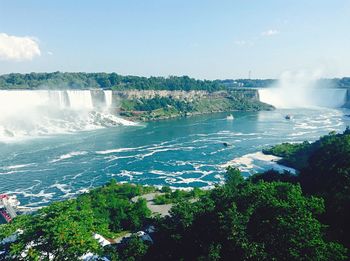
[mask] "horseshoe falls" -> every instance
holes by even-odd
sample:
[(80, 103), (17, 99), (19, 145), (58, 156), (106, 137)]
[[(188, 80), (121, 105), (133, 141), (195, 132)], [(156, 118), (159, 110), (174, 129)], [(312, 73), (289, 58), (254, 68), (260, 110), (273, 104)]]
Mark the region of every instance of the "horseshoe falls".
[(291, 72), (287, 71), (281, 75), (281, 77), (275, 86), (268, 88), (260, 89), (258, 92), (261, 101), (275, 106), (277, 108), (311, 108), (320, 107), (337, 108), (341, 107), (346, 103), (347, 97), (347, 89), (333, 88), (330, 83), (326, 83), (320, 79), (316, 72), (312, 73), (306, 73), (302, 71), (298, 72)]
[(290, 89), (280, 88), (268, 88), (264, 89), (259, 89), (259, 95), (260, 101), (270, 104), (278, 108), (302, 108), (319, 107), (323, 107), (336, 108), (341, 107), (345, 104), (346, 100), (347, 93), (347, 89), (324, 88), (316, 89), (316, 88), (304, 90), (298, 93), (301, 90), (297, 88)]

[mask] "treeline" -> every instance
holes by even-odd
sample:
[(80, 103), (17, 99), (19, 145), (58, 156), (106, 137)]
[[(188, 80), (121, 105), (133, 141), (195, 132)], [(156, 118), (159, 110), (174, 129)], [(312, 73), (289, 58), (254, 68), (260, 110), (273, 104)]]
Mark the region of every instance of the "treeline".
[(219, 81), (228, 88), (237, 87), (249, 87), (256, 88), (269, 87), (276, 83), (278, 81), (274, 79), (235, 79), (237, 80), (231, 79), (227, 79), (225, 80), (224, 80)]
[[(205, 90), (210, 92), (240, 87), (250, 87), (257, 88), (268, 87), (277, 82), (273, 79), (258, 79), (216, 80), (212, 81), (208, 80), (197, 80), (186, 76), (152, 77), (124, 76), (115, 73), (87, 73), (79, 72), (75, 73), (65, 72), (54, 72), (52, 73), (33, 73), (25, 74), (13, 73), (0, 76), (0, 89), (63, 89), (67, 88), (72, 89), (82, 89), (97, 88), (123, 90), (129, 89), (148, 90)], [(332, 87), (346, 88), (350, 88), (350, 77), (344, 77), (346, 78), (325, 79), (320, 80), (320, 84)]]
[(18, 89), (37, 89), (41, 88), (50, 89), (64, 88), (77, 89), (97, 88), (123, 90), (131, 89), (146, 90), (183, 90), (187, 91), (192, 90), (204, 90), (212, 92), (224, 89), (225, 87), (220, 81), (198, 80), (185, 76), (178, 77), (176, 76), (171, 76), (166, 78), (162, 77), (152, 77), (124, 76), (114, 73), (69, 73), (55, 72), (53, 73), (8, 74), (0, 76), (0, 88), (7, 89), (17, 88)]
[[(124, 76), (115, 73), (87, 73), (79, 72), (75, 73), (61, 72), (55, 72), (51, 73), (33, 73), (25, 74), (13, 73), (0, 76), (0, 89), (68, 89), (82, 89), (97, 88), (123, 90), (131, 89), (146, 90), (205, 90), (210, 92), (240, 87), (251, 87), (255, 88), (268, 87), (274, 84), (277, 80), (269, 79), (248, 79), (226, 80), (197, 80), (186, 76), (152, 77)], [(335, 87), (350, 87), (350, 78), (343, 78), (341, 79), (328, 79), (321, 80), (326, 84)]]

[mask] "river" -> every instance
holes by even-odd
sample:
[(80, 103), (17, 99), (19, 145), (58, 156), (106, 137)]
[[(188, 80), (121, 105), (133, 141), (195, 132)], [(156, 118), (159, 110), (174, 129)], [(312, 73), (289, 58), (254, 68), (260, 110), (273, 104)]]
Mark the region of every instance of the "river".
[[(227, 113), (221, 113), (138, 124), (134, 126), (120, 126), (63, 134), (24, 139), (0, 144), (0, 191), (17, 195), (23, 205), (32, 206), (46, 205), (52, 201), (70, 198), (83, 191), (103, 184), (113, 178), (120, 182), (129, 182), (161, 186), (166, 185), (183, 188), (194, 187), (209, 187), (223, 181), (224, 168), (228, 162), (241, 169), (245, 176), (268, 169), (277, 165), (259, 153), (262, 148), (283, 142), (298, 142), (306, 140), (312, 141), (332, 131), (343, 131), (350, 122), (350, 118), (344, 115), (349, 114), (349, 110), (341, 109), (315, 108), (313, 109), (278, 109), (274, 111), (248, 112), (233, 112), (235, 120), (226, 120)], [(283, 117), (287, 114), (291, 114), (293, 119), (287, 120)], [(227, 142), (228, 146), (222, 144)]]

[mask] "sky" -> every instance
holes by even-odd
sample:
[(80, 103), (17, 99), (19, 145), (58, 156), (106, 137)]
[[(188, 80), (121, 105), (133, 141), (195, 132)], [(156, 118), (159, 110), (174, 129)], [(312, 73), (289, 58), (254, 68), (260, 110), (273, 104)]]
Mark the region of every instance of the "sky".
[(200, 79), (223, 79), (248, 78), (250, 73), (251, 78), (277, 78), (286, 71), (297, 71), (320, 72), (321, 77), (337, 77), (350, 76), (350, 1), (346, 0), (187, 0), (73, 0), (58, 0), (54, 1), (40, 0), (0, 0), (0, 74), (15, 72), (21, 73), (62, 71), (66, 72), (114, 72), (124, 75), (153, 76), (186, 75)]

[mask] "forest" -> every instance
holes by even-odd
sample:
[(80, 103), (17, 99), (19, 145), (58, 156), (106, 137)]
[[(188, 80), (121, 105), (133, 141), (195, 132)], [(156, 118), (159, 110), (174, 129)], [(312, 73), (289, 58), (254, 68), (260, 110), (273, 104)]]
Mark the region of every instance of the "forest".
[[(187, 76), (151, 77), (125, 76), (115, 73), (103, 73), (65, 72), (53, 72), (51, 73), (31, 73), (25, 74), (13, 73), (4, 75), (0, 75), (0, 89), (86, 89), (97, 88), (119, 90), (137, 89), (138, 90), (182, 90), (186, 91), (195, 90), (205, 90), (211, 92), (239, 87), (258, 88), (269, 87), (276, 83), (276, 80), (270, 79), (263, 79), (209, 80), (200, 80), (191, 78)], [(331, 87), (350, 88), (350, 77), (343, 77), (345, 78), (321, 79), (321, 84)]]
[[(91, 252), (111, 260), (312, 260), (348, 260), (350, 243), (350, 175), (350, 129), (346, 129), (344, 133), (338, 134), (333, 132), (312, 143), (305, 142), (301, 144), (282, 144), (265, 150), (264, 152), (284, 157), (288, 165), (297, 168), (299, 174), (281, 173), (272, 170), (244, 179), (238, 169), (228, 168), (225, 175), (226, 183), (207, 191), (195, 190), (191, 192), (175, 192), (166, 187), (161, 190), (163, 196), (156, 197), (157, 204), (173, 204), (168, 216), (153, 215), (142, 198), (132, 203), (132, 197), (158, 191), (154, 187), (126, 184), (119, 184), (113, 180), (101, 188), (97, 188), (74, 199), (53, 203), (32, 215), (23, 215), (14, 219), (12, 223), (0, 226), (0, 240), (17, 233), (16, 242), (9, 244), (2, 244), (3, 258), (10, 260), (48, 260), (50, 256), (56, 260), (78, 260), (84, 253)], [(91, 236), (97, 232), (107, 238), (114, 238), (128, 232), (133, 233), (151, 224), (155, 227), (151, 243), (134, 234), (124, 243), (103, 247)], [(23, 252), (27, 253), (25, 257), (21, 256)]]

